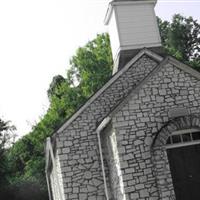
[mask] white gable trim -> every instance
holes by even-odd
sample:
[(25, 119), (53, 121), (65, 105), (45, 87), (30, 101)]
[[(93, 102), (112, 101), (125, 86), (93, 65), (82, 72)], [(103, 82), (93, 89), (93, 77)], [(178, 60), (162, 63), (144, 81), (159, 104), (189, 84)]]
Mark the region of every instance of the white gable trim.
[(50, 162), (49, 164), (49, 160), (51, 160), (52, 164), (56, 164), (54, 162), (54, 157), (53, 150), (51, 142), (51, 139), (48, 137), (46, 140), (46, 151), (45, 149), (46, 155), (46, 161), (45, 172), (47, 173)]
[(144, 79), (140, 84), (136, 86), (136, 88), (131, 91), (129, 95), (121, 102), (119, 104), (113, 111), (112, 110), (108, 116), (108, 117), (112, 118), (114, 114), (116, 114), (124, 105), (126, 103), (135, 95), (136, 95), (143, 86), (144, 85), (160, 70), (163, 66), (169, 63), (180, 69), (194, 77), (200, 80), (200, 73), (197, 71), (191, 68), (190, 66), (183, 63), (170, 56), (167, 56), (150, 74), (146, 77)]
[(113, 111), (112, 110), (108, 116), (108, 117), (112, 118), (113, 116), (114, 115), (119, 111), (120, 111), (120, 110), (124, 105), (126, 103), (135, 95), (136, 95), (143, 86), (144, 85), (161, 69), (163, 65), (167, 64), (169, 59), (168, 57), (166, 58), (147, 76), (136, 86), (136, 88), (131, 91), (126, 98), (119, 103)]
[(183, 63), (170, 56), (169, 57), (169, 63), (170, 63), (180, 69), (187, 73), (188, 73), (194, 77), (200, 80), (200, 73), (192, 68), (190, 66)]
[(118, 72), (101, 88), (86, 102), (83, 106), (68, 119), (57, 131), (58, 134), (63, 131), (66, 127), (78, 117), (91, 103), (99, 96), (114, 82), (124, 73), (129, 69), (131, 65), (132, 65), (140, 58), (144, 55), (147, 55), (152, 58), (159, 62), (160, 62), (164, 59), (162, 57), (147, 49), (143, 49), (129, 62)]

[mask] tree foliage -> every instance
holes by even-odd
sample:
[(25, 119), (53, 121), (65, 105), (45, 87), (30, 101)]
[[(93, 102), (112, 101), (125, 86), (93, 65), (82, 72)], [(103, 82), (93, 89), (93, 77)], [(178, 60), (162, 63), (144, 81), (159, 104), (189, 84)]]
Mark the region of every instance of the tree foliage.
[(86, 46), (78, 49), (75, 56), (73, 56), (70, 62), (71, 66), (71, 68), (68, 72), (68, 77), (72, 84), (75, 85), (75, 81), (77, 81), (82, 91), (84, 96), (88, 97), (89, 96), (93, 93), (106, 82), (111, 75), (113, 62), (112, 61), (112, 55), (111, 51), (109, 38), (108, 34), (104, 34), (102, 35), (97, 35), (96, 39), (92, 41), (87, 43)]
[(15, 127), (10, 125), (10, 123), (11, 122), (7, 121), (6, 122), (1, 119), (0, 120), (0, 157), (2, 156), (6, 149), (6, 147), (8, 147), (14, 142), (15, 136), (13, 133), (13, 132), (15, 129)]
[[(75, 56), (73, 56), (70, 62), (70, 68), (67, 73), (65, 78), (60, 75), (54, 77), (47, 92), (49, 97), (50, 105), (47, 112), (33, 128), (31, 132), (16, 142), (14, 146), (7, 153), (7, 171), (8, 173), (7, 178), (9, 181), (8, 191), (9, 188), (11, 195), (14, 190), (16, 199), (20, 199), (20, 194), (29, 195), (25, 191), (22, 187), (25, 185), (33, 186), (37, 193), (43, 195), (43, 200), (47, 199), (47, 190), (44, 170), (45, 164), (44, 146), (46, 138), (52, 134), (60, 125), (65, 120), (80, 106), (87, 100), (87, 98), (105, 83), (111, 75), (112, 63), (112, 59), (109, 38), (108, 34), (102, 34), (97, 36), (94, 40), (88, 42), (85, 46), (78, 49)], [(21, 193), (15, 192), (19, 190), (24, 192)], [(37, 196), (35, 200), (40, 200)], [(28, 190), (32, 190), (28, 186)]]
[(7, 182), (7, 178), (6, 178), (8, 170), (7, 172), (7, 170), (6, 153), (9, 147), (14, 143), (15, 139), (15, 135), (13, 131), (15, 130), (15, 127), (11, 125), (9, 121), (3, 121), (1, 118), (0, 121), (0, 162), (1, 160), (0, 165), (0, 187)]
[(168, 53), (173, 56), (180, 60), (189, 64), (198, 70), (200, 70), (200, 25), (197, 20), (195, 20), (191, 17), (186, 17), (179, 15), (181, 14), (178, 14), (174, 15), (171, 23), (166, 21), (162, 21), (162, 20), (158, 18), (158, 21), (163, 45)]

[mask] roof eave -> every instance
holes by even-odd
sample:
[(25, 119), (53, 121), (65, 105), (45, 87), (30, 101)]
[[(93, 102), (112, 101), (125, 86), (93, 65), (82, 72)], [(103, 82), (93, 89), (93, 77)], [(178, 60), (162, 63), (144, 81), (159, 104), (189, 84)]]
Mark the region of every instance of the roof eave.
[(61, 133), (63, 130), (67, 128), (67, 126), (73, 122), (88, 106), (100, 95), (115, 81), (124, 73), (129, 69), (131, 65), (132, 65), (139, 59), (144, 55), (146, 55), (152, 58), (158, 62), (159, 62), (163, 61), (163, 57), (162, 57), (155, 53), (145, 48), (144, 48), (132, 59), (119, 71), (113, 75), (109, 81), (92, 96), (89, 99), (82, 107), (78, 110), (62, 125), (53, 135)]

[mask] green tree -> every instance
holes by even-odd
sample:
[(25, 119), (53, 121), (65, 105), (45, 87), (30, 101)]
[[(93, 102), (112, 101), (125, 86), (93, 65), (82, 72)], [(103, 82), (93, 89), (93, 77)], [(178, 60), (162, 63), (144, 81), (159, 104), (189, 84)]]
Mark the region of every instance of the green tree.
[(78, 82), (84, 96), (88, 97), (89, 96), (93, 93), (100, 87), (110, 78), (112, 71), (113, 62), (112, 59), (112, 55), (110, 45), (109, 36), (106, 32), (106, 34), (97, 35), (97, 37), (93, 40), (87, 43), (85, 46), (78, 49), (75, 56), (73, 56), (70, 62), (71, 66), (70, 70), (68, 72), (68, 78), (74, 86), (75, 85), (77, 81)]
[(181, 14), (178, 14), (174, 15), (171, 23), (162, 20), (158, 18), (158, 22), (160, 30), (162, 42), (166, 50), (169, 54), (174, 56), (178, 59), (189, 64), (198, 70), (200, 70), (200, 25), (197, 20), (195, 20), (191, 17), (186, 17), (179, 15)]
[[(48, 94), (50, 105), (46, 113), (35, 126), (34, 124), (31, 132), (16, 142), (13, 146), (7, 153), (7, 166), (9, 186), (10, 194), (15, 193), (16, 199), (20, 195), (22, 195), (15, 191), (23, 190), (24, 185), (31, 185), (37, 190), (39, 194), (47, 194), (46, 180), (44, 171), (45, 165), (44, 145), (47, 137), (52, 135), (55, 129), (57, 129), (63, 121), (71, 115), (80, 106), (87, 100), (87, 98), (105, 83), (111, 75), (112, 67), (112, 59), (109, 38), (108, 34), (97, 35), (97, 38), (88, 42), (85, 46), (78, 49), (75, 56), (74, 55), (70, 62), (70, 67), (65, 78), (60, 75), (55, 76), (52, 81), (48, 90)], [(46, 197), (42, 199), (45, 200)]]
[(162, 43), (162, 44), (166, 49), (168, 46), (168, 36), (170, 29), (170, 22), (166, 21), (162, 21), (161, 18), (157, 17), (158, 25), (160, 32), (161, 39)]
[(7, 121), (6, 122), (1, 119), (0, 120), (0, 158), (3, 155), (6, 149), (6, 147), (8, 147), (13, 144), (15, 137), (15, 135), (13, 131), (15, 130), (15, 127), (10, 125), (10, 123), (11, 122)]
[[(54, 76), (47, 92), (49, 99), (51, 102), (51, 97), (54, 95), (58, 95), (56, 94), (56, 90), (62, 83), (66, 82), (66, 79), (64, 77), (60, 75), (55, 75), (57, 76)], [(58, 97), (59, 99), (59, 96)]]
[(15, 136), (16, 136), (13, 131), (15, 130), (15, 127), (11, 125), (9, 121), (3, 121), (1, 118), (0, 121), (0, 162), (0, 188), (3, 183), (4, 185), (6, 181), (7, 182), (6, 176), (7, 174), (7, 167), (6, 156), (6, 152), (7, 152), (9, 147), (13, 144), (15, 140)]
[(9, 181), (8, 176), (10, 175), (9, 173), (10, 171), (8, 170), (9, 166), (7, 156), (9, 149), (13, 144), (15, 140), (16, 135), (15, 132), (16, 128), (12, 125), (11, 126), (9, 121), (3, 121), (1, 118), (0, 121), (0, 199), (7, 199), (6, 196), (6, 192), (10, 193), (5, 189), (8, 189)]

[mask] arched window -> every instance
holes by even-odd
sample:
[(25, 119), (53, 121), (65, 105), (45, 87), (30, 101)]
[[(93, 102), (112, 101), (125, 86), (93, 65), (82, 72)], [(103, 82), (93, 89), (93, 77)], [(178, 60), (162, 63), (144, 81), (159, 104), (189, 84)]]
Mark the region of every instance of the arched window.
[(191, 145), (198, 144), (200, 143), (200, 129), (192, 128), (194, 129), (190, 129), (180, 130), (172, 132), (170, 136), (168, 137), (166, 145), (166, 148), (176, 148), (178, 147)]
[(152, 145), (153, 148), (160, 146), (166, 145), (166, 144), (170, 145), (171, 144), (180, 143), (193, 142), (199, 139), (200, 139), (199, 136), (198, 132), (200, 132), (200, 116), (194, 115), (186, 115), (188, 116), (183, 116), (172, 119), (164, 125), (163, 126), (156, 134)]
[(171, 120), (162, 127), (156, 134), (152, 145), (153, 159), (155, 171), (156, 176), (160, 194), (160, 199), (167, 198), (179, 200), (200, 199), (200, 158), (200, 116), (194, 115), (188, 115), (175, 118)]

